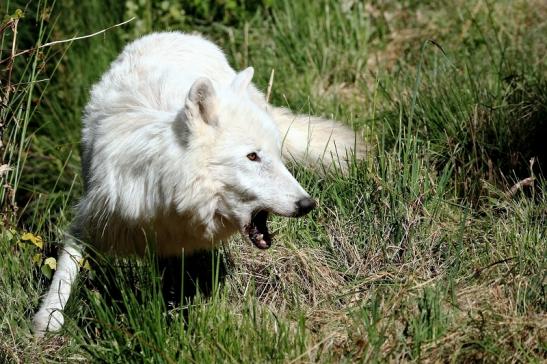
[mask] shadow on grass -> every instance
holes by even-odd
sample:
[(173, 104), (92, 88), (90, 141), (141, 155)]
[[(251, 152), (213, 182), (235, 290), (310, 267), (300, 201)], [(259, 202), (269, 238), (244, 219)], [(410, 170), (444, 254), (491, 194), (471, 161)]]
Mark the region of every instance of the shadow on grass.
[[(120, 317), (130, 316), (142, 306), (153, 305), (160, 311), (158, 316), (163, 316), (172, 310), (181, 310), (186, 322), (188, 306), (194, 303), (196, 296), (201, 300), (210, 298), (224, 281), (227, 273), (226, 266), (222, 254), (217, 250), (201, 251), (177, 257), (158, 257), (149, 252), (144, 258), (118, 258), (101, 256), (97, 253), (93, 254), (92, 270), (84, 282), (88, 292), (92, 295), (99, 296), (103, 302), (100, 306), (107, 308), (111, 308), (110, 312)], [(88, 324), (101, 319), (100, 311), (97, 317), (92, 317)], [(117, 317), (110, 317), (109, 321), (118, 321)], [(99, 306), (91, 303), (94, 312)]]

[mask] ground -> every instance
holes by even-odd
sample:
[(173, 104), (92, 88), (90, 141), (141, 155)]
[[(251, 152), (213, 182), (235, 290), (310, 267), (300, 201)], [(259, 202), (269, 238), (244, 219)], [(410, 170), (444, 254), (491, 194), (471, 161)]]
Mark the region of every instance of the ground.
[[(61, 2), (10, 3), (0, 5), (2, 26), (0, 131), (3, 129), (0, 254), (0, 361), (13, 362), (330, 362), (409, 361), (432, 362), (539, 362), (547, 360), (547, 322), (545, 288), (547, 213), (544, 136), (547, 130), (546, 26), (547, 6), (541, 1), (366, 1), (335, 1), (295, 2), (278, 0), (209, 2), (129, 1), (114, 5), (98, 0), (81, 3), (70, 0)], [(68, 307), (66, 329), (39, 342), (31, 338), (30, 321), (54, 267), (55, 252), (81, 190), (78, 144), (81, 112), (91, 87), (126, 42), (145, 32), (169, 29), (197, 31), (221, 44), (235, 69), (254, 66), (257, 86), (265, 91), (275, 69), (270, 102), (296, 111), (333, 117), (357, 129), (372, 148), (366, 159), (350, 163), (348, 173), (322, 173), (292, 164), (289, 168), (320, 205), (303, 219), (274, 218), (270, 226), (278, 233), (273, 248), (260, 252), (237, 236), (225, 243), (211, 265), (212, 278), (225, 266), (226, 276), (207, 298), (199, 296), (186, 305), (166, 308), (154, 256), (141, 260), (112, 261), (105, 275), (95, 263), (83, 269), (82, 279)], [(13, 54), (46, 42), (94, 33), (135, 16), (134, 21), (91, 38), (49, 46), (11, 58)], [(116, 290), (113, 301), (107, 297), (108, 290)]]

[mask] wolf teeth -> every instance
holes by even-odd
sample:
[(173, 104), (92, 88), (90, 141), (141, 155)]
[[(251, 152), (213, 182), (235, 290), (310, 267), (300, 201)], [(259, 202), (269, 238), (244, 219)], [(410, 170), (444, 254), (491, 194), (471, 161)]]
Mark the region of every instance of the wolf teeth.
[(261, 241), (262, 241), (264, 236), (263, 234), (259, 234), (256, 236), (256, 240), (260, 242)]

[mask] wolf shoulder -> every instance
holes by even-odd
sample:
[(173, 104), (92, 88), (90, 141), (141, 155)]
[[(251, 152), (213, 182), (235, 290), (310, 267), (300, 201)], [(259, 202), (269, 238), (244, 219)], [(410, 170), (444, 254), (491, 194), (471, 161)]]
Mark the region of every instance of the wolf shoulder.
[(230, 66), (223, 51), (215, 44), (201, 35), (176, 32), (163, 32), (149, 34), (138, 39), (127, 45), (112, 65), (110, 71), (103, 76), (111, 82), (127, 77), (132, 78), (139, 82), (159, 81), (168, 83), (172, 82), (179, 88), (189, 89), (194, 80), (200, 77), (208, 77), (217, 87), (225, 86), (235, 77), (236, 73)]

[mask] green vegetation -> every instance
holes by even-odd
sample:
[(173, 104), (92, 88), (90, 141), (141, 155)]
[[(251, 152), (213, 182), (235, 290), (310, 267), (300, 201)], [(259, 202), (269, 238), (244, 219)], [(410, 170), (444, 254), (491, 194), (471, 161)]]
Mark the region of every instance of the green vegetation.
[[(547, 199), (546, 164), (547, 111), (546, 4), (541, 1), (413, 1), (246, 1), (190, 2), (140, 0), (121, 2), (68, 0), (60, 2), (3, 1), (1, 5), (0, 98), (0, 129), (4, 131), (0, 167), (0, 362), (275, 362), (432, 361), (541, 362), (547, 359), (546, 269), (547, 265)], [(265, 253), (236, 238), (226, 243), (218, 258), (228, 267), (224, 283), (213, 288), (211, 299), (200, 296), (183, 307), (167, 309), (161, 295), (161, 284), (155, 259), (111, 261), (104, 275), (96, 265), (85, 271), (66, 312), (67, 324), (62, 333), (35, 342), (30, 332), (30, 320), (48, 283), (54, 254), (81, 190), (78, 145), (81, 113), (91, 86), (128, 41), (145, 32), (169, 29), (198, 31), (222, 45), (235, 69), (254, 65), (256, 85), (266, 90), (272, 69), (276, 69), (271, 101), (298, 111), (335, 117), (356, 127), (374, 148), (365, 161), (352, 163), (346, 176), (334, 173), (325, 176), (296, 165), (290, 168), (321, 206), (303, 219), (274, 218), (270, 225), (278, 232), (276, 244)], [(135, 21), (92, 38), (45, 47), (11, 58), (13, 42), (17, 53), (44, 43), (94, 33), (134, 16)], [(110, 300), (104, 286), (119, 290)]]

